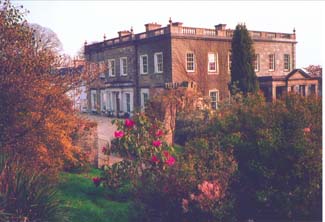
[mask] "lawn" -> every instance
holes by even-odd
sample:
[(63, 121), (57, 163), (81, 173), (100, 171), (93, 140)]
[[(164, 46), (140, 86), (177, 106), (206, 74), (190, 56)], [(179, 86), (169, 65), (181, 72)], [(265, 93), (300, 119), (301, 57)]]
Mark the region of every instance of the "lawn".
[(130, 220), (130, 214), (132, 206), (132, 202), (127, 200), (125, 202), (121, 202), (110, 200), (109, 195), (109, 191), (107, 191), (102, 187), (95, 187), (92, 181), (92, 178), (100, 175), (100, 170), (93, 169), (88, 173), (62, 173), (60, 176), (59, 191), (59, 195), (62, 200), (69, 213), (70, 219), (71, 222), (125, 222)]

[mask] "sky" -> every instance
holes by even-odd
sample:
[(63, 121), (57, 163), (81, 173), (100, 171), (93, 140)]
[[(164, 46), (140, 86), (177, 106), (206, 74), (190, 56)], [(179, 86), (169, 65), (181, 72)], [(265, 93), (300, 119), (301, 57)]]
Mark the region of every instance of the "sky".
[(89, 43), (102, 41), (105, 33), (106, 39), (118, 37), (117, 31), (130, 30), (132, 26), (135, 33), (145, 32), (144, 24), (154, 22), (166, 26), (170, 17), (173, 22), (183, 22), (183, 26), (207, 28), (211, 28), (220, 23), (227, 24), (227, 28), (234, 29), (237, 23), (245, 23), (249, 30), (291, 33), (296, 29), (297, 51), (296, 57), (297, 61), (297, 68), (305, 67), (311, 64), (315, 65), (322, 64), (324, 56), (322, 52), (324, 45), (322, 41), (324, 35), (325, 17), (325, 3), (318, 1), (197, 1), (114, 1), (107, 0), (97, 1), (65, 1), (13, 0), (13, 5), (22, 5), (30, 12), (26, 15), (27, 21), (52, 29), (58, 36), (63, 45), (64, 52), (74, 57), (82, 47), (85, 41)]

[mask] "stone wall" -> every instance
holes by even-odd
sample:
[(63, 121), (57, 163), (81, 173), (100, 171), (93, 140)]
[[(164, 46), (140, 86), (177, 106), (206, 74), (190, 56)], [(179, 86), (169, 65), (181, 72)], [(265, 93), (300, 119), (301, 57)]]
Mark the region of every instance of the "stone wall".
[[(256, 72), (257, 76), (275, 76), (286, 75), (292, 70), (295, 68), (295, 62), (296, 64), (295, 57), (295, 53), (296, 47), (295, 43), (284, 42), (272, 41), (255, 41), (253, 46), (255, 50), (255, 53), (260, 55), (260, 70)], [(273, 71), (269, 71), (269, 57), (267, 57), (271, 54), (275, 54), (275, 70)], [(289, 54), (290, 56), (290, 66), (291, 66), (290, 70), (284, 70), (284, 54)]]
[[(205, 96), (209, 96), (209, 90), (215, 89), (219, 90), (220, 97), (219, 99), (221, 100), (229, 97), (228, 83), (230, 80), (230, 73), (228, 69), (228, 54), (230, 50), (231, 46), (229, 41), (211, 41), (202, 39), (174, 38), (172, 38), (172, 64), (173, 82), (180, 82), (185, 80), (190, 81), (195, 81), (200, 89), (202, 89)], [(208, 53), (213, 53), (218, 54), (218, 62), (217, 66), (219, 67), (217, 72), (208, 72)], [(186, 72), (186, 52), (193, 52), (195, 57), (195, 68), (194, 72)]]

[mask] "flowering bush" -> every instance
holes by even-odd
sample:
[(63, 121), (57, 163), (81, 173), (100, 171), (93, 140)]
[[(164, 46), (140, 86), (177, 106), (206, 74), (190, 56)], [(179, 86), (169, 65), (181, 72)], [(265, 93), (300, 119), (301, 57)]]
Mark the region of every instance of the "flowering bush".
[(135, 187), (139, 187), (141, 183), (141, 179), (146, 175), (145, 171), (152, 173), (161, 173), (174, 164), (176, 160), (172, 153), (174, 152), (172, 147), (168, 146), (163, 139), (164, 132), (159, 121), (152, 122), (142, 113), (138, 113), (133, 116), (133, 119), (117, 120), (112, 121), (117, 125), (118, 130), (114, 132), (115, 138), (112, 142), (108, 150), (106, 148), (106, 154), (111, 153), (115, 153), (124, 158), (124, 162), (111, 167), (107, 167), (105, 174), (106, 181), (103, 182), (107, 186), (114, 189), (123, 186), (127, 180), (131, 180)]
[[(207, 141), (208, 138), (196, 139), (186, 145), (183, 153), (176, 154), (173, 148), (167, 145), (164, 141), (164, 132), (159, 122), (152, 122), (143, 114), (135, 114), (133, 118), (122, 121), (121, 120), (115, 121), (118, 127), (111, 145), (106, 153), (116, 153), (123, 157), (124, 161), (118, 163), (106, 168), (102, 181), (105, 186), (117, 190), (131, 183), (134, 196), (138, 205), (142, 207), (146, 212), (144, 220), (152, 221), (154, 217), (159, 217), (166, 221), (181, 221), (185, 213), (189, 221), (205, 221), (216, 218), (226, 218), (230, 211), (230, 207), (226, 208), (222, 206), (226, 203), (230, 203), (227, 195), (228, 187), (228, 182), (231, 176), (236, 169), (236, 164), (232, 157), (232, 153), (221, 151), (216, 140)], [(199, 214), (202, 218), (192, 217)], [(187, 202), (187, 211), (183, 210)], [(191, 193), (194, 198), (190, 199)]]
[(101, 178), (97, 177), (95, 177), (92, 179), (95, 186), (98, 187), (99, 186), (101, 182)]

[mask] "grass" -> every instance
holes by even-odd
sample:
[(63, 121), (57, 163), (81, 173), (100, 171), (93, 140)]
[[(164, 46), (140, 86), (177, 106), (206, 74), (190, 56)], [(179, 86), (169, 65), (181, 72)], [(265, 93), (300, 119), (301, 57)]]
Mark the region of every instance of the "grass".
[(121, 202), (110, 200), (108, 197), (108, 191), (102, 187), (95, 187), (92, 181), (92, 178), (100, 175), (100, 170), (93, 169), (88, 173), (63, 173), (60, 175), (59, 192), (59, 196), (64, 202), (69, 214), (71, 222), (124, 222), (129, 221), (130, 211), (132, 207), (132, 202), (130, 201)]

